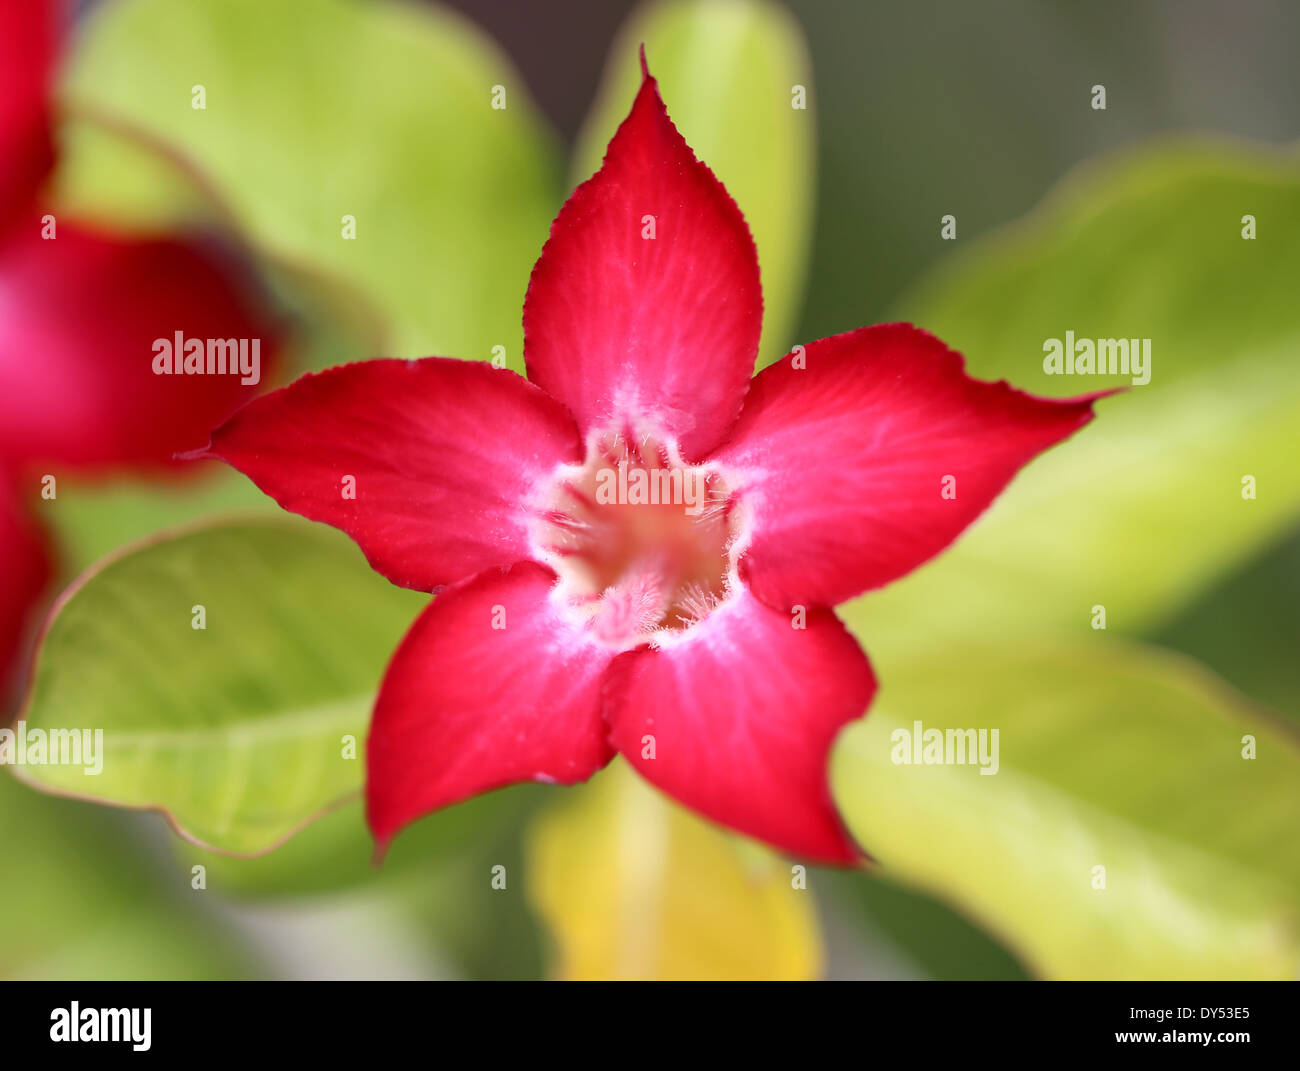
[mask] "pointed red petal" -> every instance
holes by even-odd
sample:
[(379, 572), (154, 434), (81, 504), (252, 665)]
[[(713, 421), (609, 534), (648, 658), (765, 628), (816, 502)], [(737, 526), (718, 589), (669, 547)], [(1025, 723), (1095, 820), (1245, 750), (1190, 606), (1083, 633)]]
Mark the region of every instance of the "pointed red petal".
[(287, 387), (255, 400), (214, 433), (209, 452), (241, 470), (285, 508), (344, 530), (358, 543), (373, 567), (398, 585), (428, 591), (487, 569), (530, 558), (528, 495), (556, 466), (581, 459), (581, 444), (571, 416), (556, 402), (514, 373), (477, 362), (429, 358), (413, 361), (373, 359), (302, 377)]
[(835, 604), (904, 575), (943, 549), (989, 505), (1022, 466), (1090, 421), (1094, 396), (1068, 400), (1040, 399), (999, 383), (978, 382), (965, 374), (962, 357), (934, 337), (905, 323), (865, 328), (810, 344), (801, 369), (788, 357), (757, 375), (731, 438), (715, 455), (732, 473), (741, 496), (753, 510), (752, 538), (740, 570), (756, 594), (774, 607)]
[(830, 610), (809, 610), (800, 629), (794, 616), (772, 610), (746, 592), (707, 618), (681, 643), (658, 650), (643, 648), (618, 656), (607, 675), (605, 710), (613, 744), (648, 780), (688, 806), (725, 825), (765, 841), (794, 856), (820, 862), (849, 863), (861, 857), (833, 806), (827, 780), (828, 751), (842, 725), (864, 714), (876, 687), (866, 656)]
[(582, 429), (654, 420), (661, 432), (678, 439), (685, 455), (696, 458), (720, 441), (735, 417), (753, 368), (761, 327), (762, 301), (755, 247), (739, 209), (712, 173), (697, 159), (669, 119), (653, 78), (646, 75), (630, 114), (611, 141), (601, 171), (577, 189), (560, 212), (532, 276), (524, 308), (525, 350), (529, 378), (573, 410)]
[(600, 712), (600, 682), (611, 656), (555, 612), (550, 596), (555, 576), (543, 566), (524, 561), (507, 571), (491, 570), (441, 593), (415, 623), (389, 665), (377, 702), (368, 745), (367, 810), (369, 825), (381, 847), (405, 824), (424, 814), (488, 790), (523, 781), (572, 783), (585, 780), (612, 758)]
[(0, 462), (97, 466), (129, 464), (172, 465), (174, 453), (204, 445), (212, 429), (262, 386), (242, 383), (240, 375), (155, 375), (154, 342), (182, 332), (187, 339), (249, 339), (259, 339), (261, 379), (273, 372), (279, 331), (256, 298), (238, 285), (238, 263), (212, 249), (171, 239), (137, 240), (109, 237), (58, 220), (53, 239), (42, 239), (40, 219), (27, 216), (0, 247)]

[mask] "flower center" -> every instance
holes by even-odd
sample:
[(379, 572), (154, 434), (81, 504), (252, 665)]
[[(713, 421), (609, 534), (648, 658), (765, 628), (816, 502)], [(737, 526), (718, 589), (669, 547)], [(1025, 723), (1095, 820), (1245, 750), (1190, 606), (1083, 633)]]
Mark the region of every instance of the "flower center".
[(743, 520), (729, 486), (717, 466), (686, 464), (672, 441), (653, 435), (606, 431), (590, 435), (582, 464), (562, 466), (539, 496), (532, 535), (535, 551), (560, 577), (555, 596), (603, 642), (622, 651), (647, 642), (661, 644), (699, 623), (739, 587), (734, 567), (742, 546)]

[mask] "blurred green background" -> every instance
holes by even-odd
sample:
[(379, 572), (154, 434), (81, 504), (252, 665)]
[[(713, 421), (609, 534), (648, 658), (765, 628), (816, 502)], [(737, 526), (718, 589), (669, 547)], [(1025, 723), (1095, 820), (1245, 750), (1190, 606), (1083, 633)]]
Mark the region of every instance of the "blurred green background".
[[(616, 766), (582, 789), (512, 789), (429, 818), (402, 837), (380, 871), (354, 800), (259, 859), (228, 859), (178, 838), (161, 818), (54, 798), (0, 777), (0, 866), (16, 925), (0, 938), (0, 975), (8, 977), (831, 977), (836, 978), (1295, 977), (1300, 970), (1300, 657), (1300, 293), (1299, 8), (1292, 3), (771, 3), (471, 2), (401, 7), (293, 0), (89, 3), (64, 78), (66, 152), (57, 187), (68, 209), (139, 229), (218, 219), (252, 245), (298, 323), (298, 369), (380, 354), (520, 358), (519, 311), (528, 270), (566, 193), (592, 170), (635, 85), (635, 44), (643, 39), (673, 117), (746, 211), (759, 246), (768, 310), (762, 357), (865, 323), (909, 317), (967, 354), (972, 372), (1046, 395), (1109, 387), (1043, 376), (1042, 340), (1064, 334), (1153, 338), (1153, 382), (1100, 405), (1095, 424), (1025, 472), (995, 509), (940, 561), (843, 611), (883, 681), (877, 709), (844, 737), (833, 762), (836, 799), (879, 865), (866, 873), (811, 871), (798, 889), (787, 864), (669, 807)], [(215, 473), (196, 487), (164, 491), (141, 482), (79, 488), (50, 511), (72, 572), (161, 525), (243, 506), (268, 526), (208, 549), (179, 545), (139, 564), (159, 590), (116, 580), (146, 619), (170, 596), (187, 607), (215, 586), (236, 593), (230, 615), (250, 628), (268, 612), (248, 570), (294, 559), (276, 515), (241, 478)], [(110, 608), (71, 603), (38, 671), (33, 712), (57, 725), (98, 712), (126, 724), (178, 728), (185, 712), (152, 709), (128, 684), (152, 671), (115, 648)], [(393, 597), (349, 549), (327, 540), (291, 582), (321, 628), (373, 621), (374, 656), (354, 673), (373, 676), (420, 600)], [(892, 767), (888, 732), (917, 718), (934, 725), (1002, 727), (1002, 772)], [(314, 782), (324, 797), (277, 786), (274, 769), (237, 817), (238, 851), (272, 840), (354, 784)], [(193, 755), (98, 786), (116, 804), (205, 804), (187, 793)], [(176, 657), (166, 669), (225, 716), (226, 668)], [(322, 682), (307, 660), (299, 683), (333, 702), (357, 682)], [(296, 762), (330, 754), (336, 734), (294, 741)], [(636, 864), (651, 837), (671, 844), (652, 874)], [(305, 621), (286, 660), (320, 649)], [(339, 242), (339, 214), (356, 213), (361, 241)], [(511, 94), (504, 114), (485, 106), (495, 83)], [(191, 84), (208, 87), (207, 111), (190, 109)], [(790, 108), (792, 85), (806, 85), (808, 110)], [(1258, 499), (1241, 498), (1241, 475), (1257, 476)], [(1245, 213), (1258, 216), (1258, 238), (1240, 238)], [(343, 714), (364, 734), (366, 702)], [(944, 215), (956, 216), (957, 240), (940, 238)], [(1107, 109), (1091, 108), (1093, 85), (1106, 86)]]

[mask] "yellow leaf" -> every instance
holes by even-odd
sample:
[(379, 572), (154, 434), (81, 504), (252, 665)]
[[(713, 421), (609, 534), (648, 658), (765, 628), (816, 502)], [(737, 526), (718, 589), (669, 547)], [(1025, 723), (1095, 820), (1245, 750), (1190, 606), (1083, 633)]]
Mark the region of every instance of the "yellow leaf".
[(619, 759), (537, 822), (529, 834), (528, 880), (531, 898), (554, 938), (557, 954), (554, 973), (564, 979), (806, 980), (821, 974), (823, 954), (813, 897), (798, 866), (735, 836), (681, 808), (639, 778)]

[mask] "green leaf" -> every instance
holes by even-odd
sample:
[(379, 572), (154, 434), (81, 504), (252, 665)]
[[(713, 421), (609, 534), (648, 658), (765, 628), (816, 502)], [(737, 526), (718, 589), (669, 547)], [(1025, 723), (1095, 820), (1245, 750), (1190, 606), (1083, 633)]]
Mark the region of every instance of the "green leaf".
[[(1300, 743), (1285, 725), (1253, 716), (1237, 695), (1189, 661), (1155, 651), (1098, 638), (1060, 646), (953, 647), (941, 656), (892, 665), (876, 707), (843, 735), (832, 759), (832, 790), (854, 834), (890, 875), (950, 901), (1004, 940), (1037, 974), (1054, 978), (1293, 978), (1300, 966)], [(925, 730), (981, 729), (998, 732), (997, 773), (985, 776), (977, 764), (904, 764), (917, 721)]]
[[(522, 368), (520, 311), (527, 278), (553, 216), (558, 172), (553, 144), (516, 73), (500, 51), (465, 20), (433, 5), (347, 0), (190, 0), (126, 0), (98, 8), (86, 22), (66, 83), (65, 96), (75, 113), (100, 116), (169, 147), (195, 168), (257, 250), (281, 263), (331, 275), (374, 309), (388, 330), (388, 355), (490, 358), (493, 346), (504, 346), (510, 364)], [(69, 144), (62, 189), (71, 204), (121, 206), (126, 215), (140, 212), (142, 192), (154, 179), (102, 138), (81, 137)], [(343, 238), (344, 216), (354, 217), (356, 238)], [(504, 87), (506, 108), (492, 107), (495, 86)], [(203, 86), (205, 108), (193, 108), (195, 86)]]
[[(641, 7), (626, 23), (615, 40), (599, 94), (575, 150), (574, 182), (583, 181), (597, 170), (609, 140), (630, 109), (641, 75), (637, 48), (644, 42), (650, 71), (656, 78), (672, 119), (695, 152), (726, 186), (747, 219), (758, 249), (765, 302), (763, 336), (758, 364), (768, 364), (786, 352), (802, 300), (811, 229), (815, 167), (815, 115), (812, 105), (811, 69), (802, 31), (786, 9), (765, 0), (666, 0)], [(806, 108), (793, 108), (795, 86), (804, 87)]]
[[(1045, 375), (1044, 342), (1073, 331), (1077, 338), (1151, 338), (1151, 383), (1099, 403), (1096, 421), (1023, 471), (985, 517), (933, 564), (848, 608), (848, 618), (880, 658), (992, 629), (1026, 632), (1057, 624), (1083, 630), (1093, 623), (1095, 605), (1105, 607), (1107, 628), (1133, 634), (1154, 627), (1203, 586), (1279, 537), (1300, 512), (1300, 308), (1293, 282), (1300, 274), (1300, 165), (1295, 154), (1217, 144), (1181, 143), (1110, 160), (1083, 170), (1018, 227), (960, 253), (904, 303), (903, 314), (967, 354), (970, 372), (1046, 395), (1081, 394), (1131, 381), (1121, 376)], [(1258, 238), (1242, 239), (1242, 216), (1256, 215)], [(1245, 476), (1255, 477), (1257, 498), (1242, 497)]]
[(553, 937), (558, 952), (555, 974), (569, 980), (699, 980), (810, 979), (821, 974), (823, 955), (812, 892), (794, 882), (791, 867), (761, 847), (731, 835), (677, 805), (641, 779), (622, 761), (617, 761), (533, 826), (528, 838), (528, 878), (530, 895)]
[[(357, 550), (338, 534), (296, 521), (267, 519), (217, 525), (163, 537), (130, 548), (86, 576), (63, 598), (41, 643), (31, 689), (22, 715), (28, 730), (102, 730), (102, 773), (90, 774), (84, 765), (17, 765), (13, 770), (34, 787), (125, 807), (161, 809), (185, 837), (227, 853), (250, 854), (269, 849), (361, 787), (364, 765), (363, 745), (375, 689), (392, 650), (427, 597), (393, 587), (368, 569)], [(346, 736), (356, 740), (355, 757), (345, 755)]]

